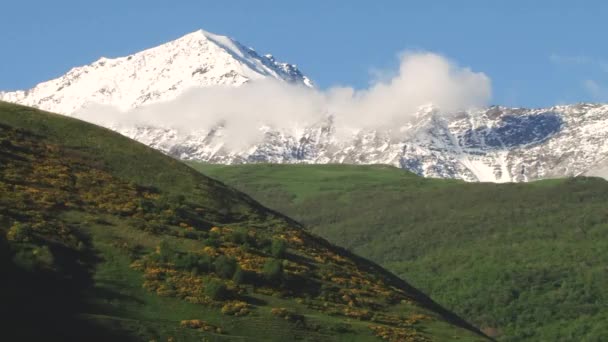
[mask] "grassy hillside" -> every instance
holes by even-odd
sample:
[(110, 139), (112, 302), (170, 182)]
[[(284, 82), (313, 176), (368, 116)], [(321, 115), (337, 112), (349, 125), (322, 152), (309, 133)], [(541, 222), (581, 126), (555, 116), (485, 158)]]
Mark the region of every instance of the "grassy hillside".
[(382, 268), (306, 232), (295, 222), (263, 207), (245, 195), (206, 177), (185, 165), (110, 131), (80, 121), (19, 106), (0, 103), (0, 266), (3, 271), (0, 294), (1, 336), (14, 340), (187, 341), (213, 340), (260, 341), (312, 340), (317, 341), (448, 341), (475, 341), (486, 339), (464, 321), (436, 304), (425, 295)]
[(260, 165), (226, 166), (193, 164), (197, 169), (251, 195), (265, 205), (291, 216), (308, 226), (309, 230), (356, 253), (371, 259), (406, 279), (442, 304), (504, 341), (604, 341), (608, 339), (608, 218), (608, 182), (597, 178), (579, 178), (541, 181), (527, 184), (474, 184), (450, 180), (425, 179), (393, 167), (332, 165), (318, 166), (294, 165)]

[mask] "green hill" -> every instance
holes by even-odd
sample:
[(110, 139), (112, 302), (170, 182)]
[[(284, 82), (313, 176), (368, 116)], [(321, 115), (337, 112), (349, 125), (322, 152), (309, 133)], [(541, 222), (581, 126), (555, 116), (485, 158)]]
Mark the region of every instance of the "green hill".
[(294, 165), (260, 165), (226, 166), (191, 164), (196, 168), (251, 195), (265, 205), (284, 213), (305, 224), (310, 231), (380, 264), (424, 291), (440, 303), (503, 341), (604, 341), (608, 339), (608, 212), (608, 182), (597, 178), (578, 178), (540, 181), (526, 184), (467, 183), (450, 180), (425, 179), (393, 167), (332, 165), (318, 166)]
[(402, 280), (376, 265), (303, 230), (298, 223), (265, 208), (244, 194), (202, 175), (184, 164), (108, 130), (78, 120), (0, 102), (0, 267), (2, 271), (0, 298), (0, 337), (13, 341), (46, 340), (153, 341), (282, 341), (301, 340), (324, 341), (474, 341), (487, 339), (471, 326)]

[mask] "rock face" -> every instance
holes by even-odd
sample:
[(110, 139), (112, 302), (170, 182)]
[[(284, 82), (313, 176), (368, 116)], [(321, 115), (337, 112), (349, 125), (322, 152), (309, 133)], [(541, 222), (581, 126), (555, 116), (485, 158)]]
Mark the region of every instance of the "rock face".
[[(293, 128), (288, 131), (263, 128), (263, 139), (244, 147), (235, 148), (227, 146), (221, 125), (204, 130), (185, 133), (167, 127), (135, 126), (115, 128), (123, 134), (178, 158), (228, 164), (261, 162), (284, 163), (316, 163), (391, 164), (427, 177), (455, 178), (469, 181), (516, 182), (584, 174), (602, 176), (608, 176), (608, 105), (578, 104), (539, 109), (494, 107), (457, 113), (442, 113), (431, 107), (420, 108), (409, 125), (396, 132), (388, 130), (358, 130), (346, 136), (335, 134), (338, 129), (331, 116), (310, 126)], [(112, 59), (103, 58), (87, 66), (74, 68), (62, 77), (42, 83), (27, 91), (0, 93), (1, 100), (23, 104), (71, 116), (89, 103), (108, 104), (125, 111), (146, 105), (174, 99), (191, 87), (240, 86), (246, 83), (269, 78), (310, 87), (313, 83), (292, 64), (278, 62), (270, 55), (262, 56), (232, 39), (200, 30), (168, 43), (129, 56)]]

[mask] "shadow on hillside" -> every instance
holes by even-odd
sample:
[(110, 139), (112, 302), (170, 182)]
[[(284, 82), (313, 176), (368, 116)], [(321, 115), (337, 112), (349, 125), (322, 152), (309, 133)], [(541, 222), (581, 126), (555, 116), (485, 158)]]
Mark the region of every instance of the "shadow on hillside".
[[(58, 245), (51, 246), (58, 270), (32, 269), (24, 269), (13, 262), (11, 252), (6, 245), (0, 241), (0, 268), (2, 272), (2, 279), (0, 287), (0, 318), (1, 336), (8, 341), (136, 341), (125, 332), (114, 326), (110, 330), (107, 323), (104, 327), (81, 314), (95, 311), (85, 300), (85, 291), (92, 286), (92, 269), (96, 261), (92, 257)], [(111, 297), (117, 294), (106, 294)]]

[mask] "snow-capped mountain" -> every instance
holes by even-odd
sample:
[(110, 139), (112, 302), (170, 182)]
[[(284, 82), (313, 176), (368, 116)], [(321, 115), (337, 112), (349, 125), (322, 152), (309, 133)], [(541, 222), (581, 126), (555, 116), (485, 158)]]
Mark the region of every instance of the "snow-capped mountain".
[(578, 104), (539, 109), (529, 109), (494, 107), (452, 114), (443, 114), (430, 107), (420, 109), (410, 127), (396, 134), (387, 130), (360, 130), (347, 138), (335, 136), (336, 126), (331, 118), (300, 130), (278, 131), (266, 130), (262, 141), (240, 150), (226, 149), (221, 127), (181, 136), (177, 130), (143, 127), (124, 130), (124, 134), (178, 158), (226, 164), (263, 162), (280, 163), (312, 163), (389, 164), (406, 169), (426, 177), (463, 179), (467, 181), (518, 182), (585, 174), (604, 177), (608, 177), (608, 105), (590, 104)]
[[(345, 136), (331, 115), (313, 124), (287, 130), (262, 127), (262, 138), (246, 146), (236, 147), (227, 144), (225, 130), (221, 124), (201, 130), (186, 132), (167, 127), (140, 125), (113, 127), (123, 134), (178, 158), (228, 164), (262, 162), (285, 163), (316, 163), (391, 164), (427, 177), (455, 178), (470, 181), (513, 182), (586, 174), (608, 177), (608, 105), (578, 104), (539, 109), (493, 107), (456, 113), (443, 113), (431, 106), (421, 107), (407, 126), (395, 131), (387, 129), (362, 129)], [(270, 55), (262, 56), (230, 38), (209, 33), (201, 30), (165, 44), (129, 56), (112, 59), (102, 58), (90, 65), (74, 68), (62, 77), (42, 83), (27, 91), (0, 93), (0, 100), (19, 103), (72, 116), (89, 103), (112, 105), (124, 111), (150, 104), (174, 99), (190, 87), (235, 86), (268, 78), (312, 87), (312, 82), (293, 65), (278, 62)]]
[(229, 86), (239, 86), (253, 80), (272, 78), (312, 87), (312, 82), (293, 65), (276, 61), (272, 55), (260, 55), (231, 38), (210, 33), (202, 30), (198, 30), (173, 41), (129, 56), (111, 59), (101, 58), (90, 65), (73, 68), (64, 76), (39, 84), (30, 90), (0, 93), (0, 100), (18, 103), (62, 114), (71, 115), (89, 103), (111, 105), (122, 110), (128, 110), (144, 105), (174, 99), (188, 88), (224, 85)]

